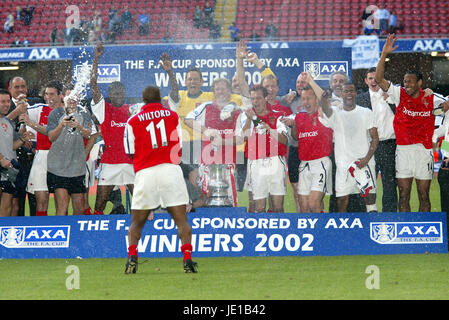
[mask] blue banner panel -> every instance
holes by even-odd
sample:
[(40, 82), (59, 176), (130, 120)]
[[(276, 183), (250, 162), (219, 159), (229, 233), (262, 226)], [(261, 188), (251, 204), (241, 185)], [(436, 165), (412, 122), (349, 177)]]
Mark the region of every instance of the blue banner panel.
[[(428, 213), (383, 213), (375, 214), (345, 213), (323, 214), (276, 213), (256, 214), (246, 212), (246, 208), (204, 208), (188, 215), (192, 229), (193, 257), (203, 257), (280, 256), (325, 256), (348, 255), (405, 254), (448, 253), (446, 214), (438, 212)], [(127, 231), (131, 221), (130, 215), (105, 215), (107, 216), (26, 217), (13, 217), (0, 219), (0, 259), (17, 258), (21, 259), (40, 258), (118, 258), (127, 256)], [(153, 221), (147, 221), (138, 247), (139, 257), (181, 257), (177, 228), (168, 213), (157, 213)]]
[[(83, 45), (78, 47), (38, 47), (0, 48), (0, 62), (17, 61), (71, 60), (73, 56), (86, 49), (93, 52), (92, 46)], [(328, 41), (301, 41), (279, 42), (250, 42), (248, 47), (254, 50), (277, 49), (289, 48), (302, 50), (309, 48), (331, 50), (335, 48), (342, 48), (343, 44), (343, 40), (330, 40)], [(402, 38), (399, 36), (396, 43), (399, 47), (394, 52), (416, 52), (445, 51), (449, 50), (449, 38), (428, 38), (412, 39)], [(188, 44), (178, 43), (172, 44), (138, 45), (115, 45), (110, 47), (118, 47), (127, 48), (131, 51), (139, 47), (147, 51), (152, 51), (147, 48), (160, 48), (163, 50), (210, 50), (232, 49), (236, 43), (192, 43)], [(380, 51), (385, 43), (385, 39), (379, 39)]]
[[(223, 77), (231, 80), (235, 73), (235, 45), (228, 44), (219, 48), (212, 49), (204, 45), (192, 45), (188, 47), (180, 45), (166, 46), (115, 46), (105, 47), (105, 51), (99, 62), (98, 75), (98, 84), (103, 95), (107, 97), (107, 88), (112, 81), (120, 81), (125, 84), (127, 97), (140, 98), (144, 88), (149, 85), (154, 85), (160, 88), (163, 95), (167, 96), (170, 91), (168, 74), (159, 66), (160, 57), (164, 52), (170, 55), (175, 75), (181, 90), (185, 89), (185, 75), (189, 68), (194, 67), (199, 68), (203, 75), (203, 91), (209, 91), (214, 80)], [(250, 50), (256, 53), (261, 61), (272, 70), (279, 79), (279, 96), (287, 93), (289, 89), (295, 89), (296, 77), (303, 71), (309, 71), (320, 86), (328, 87), (331, 72), (342, 71), (352, 78), (351, 65), (351, 49), (339, 47), (305, 48), (290, 48), (286, 42), (285, 45), (255, 46), (249, 45)], [(72, 65), (74, 77), (78, 77), (78, 73), (84, 63), (91, 65), (93, 58), (93, 48), (86, 48), (73, 53)], [(260, 83), (262, 78), (259, 70), (252, 63), (247, 63), (245, 67), (247, 82), (251, 85)]]

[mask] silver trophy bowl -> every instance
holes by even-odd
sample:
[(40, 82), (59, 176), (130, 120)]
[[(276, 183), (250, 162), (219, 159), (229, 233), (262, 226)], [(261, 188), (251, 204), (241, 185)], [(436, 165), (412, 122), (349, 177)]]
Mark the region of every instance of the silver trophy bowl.
[(212, 164), (208, 166), (209, 168), (210, 180), (208, 197), (207, 201), (207, 205), (213, 207), (232, 207), (233, 203), (229, 197), (228, 192), (229, 185), (226, 178), (226, 165), (222, 164)]

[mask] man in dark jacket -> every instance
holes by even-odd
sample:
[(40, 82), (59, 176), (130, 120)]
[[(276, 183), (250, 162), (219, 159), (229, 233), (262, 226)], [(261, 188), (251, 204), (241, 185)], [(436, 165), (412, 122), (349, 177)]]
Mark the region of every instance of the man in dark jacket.
[(368, 91), (358, 95), (357, 100), (358, 105), (371, 109), (374, 115), (378, 130), (379, 140), (379, 144), (374, 156), (376, 164), (376, 176), (380, 172), (383, 186), (382, 207), (382, 212), (397, 212), (398, 207), (396, 172), (395, 163), (396, 141), (395, 133), (393, 127), (393, 123), (396, 105), (388, 103), (388, 95), (380, 88), (375, 79), (376, 68), (371, 68), (367, 70), (365, 77), (365, 82), (368, 87)]

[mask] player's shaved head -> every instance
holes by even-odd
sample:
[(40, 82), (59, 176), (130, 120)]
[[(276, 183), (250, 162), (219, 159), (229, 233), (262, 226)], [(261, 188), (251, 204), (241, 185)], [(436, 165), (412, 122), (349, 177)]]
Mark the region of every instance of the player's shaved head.
[(159, 88), (154, 86), (148, 86), (143, 90), (142, 95), (143, 102), (147, 104), (150, 103), (161, 103), (161, 97)]

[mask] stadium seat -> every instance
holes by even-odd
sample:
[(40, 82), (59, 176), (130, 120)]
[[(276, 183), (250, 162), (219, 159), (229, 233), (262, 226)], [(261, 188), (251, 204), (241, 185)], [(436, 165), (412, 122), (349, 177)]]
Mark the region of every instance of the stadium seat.
[[(325, 37), (327, 39), (339, 39), (357, 36), (361, 34), (361, 14), (365, 8), (373, 3), (368, 0), (317, 0), (311, 1), (289, 0), (238, 0), (236, 6), (235, 20), (244, 35), (251, 35), (253, 31), (258, 32), (262, 35), (264, 26), (260, 22), (261, 17), (265, 22), (274, 21), (284, 37), (295, 39), (299, 36)], [(391, 0), (387, 2), (387, 9), (393, 10), (397, 14), (399, 22), (403, 23), (405, 27), (401, 34), (415, 35), (422, 33), (422, 37), (429, 35), (443, 37), (448, 35), (447, 17), (449, 13), (448, 1), (430, 0), (426, 1), (425, 5), (418, 1)], [(186, 0), (175, 0), (171, 1), (157, 0), (152, 1), (142, 0), (127, 2), (135, 19), (142, 13), (149, 14), (153, 24), (158, 25), (152, 29), (164, 33), (158, 26), (167, 21), (174, 21), (179, 28), (169, 29), (174, 31), (178, 40), (188, 41), (192, 35), (188, 33), (198, 31), (190, 28), (195, 5), (204, 6), (206, 0), (195, 0), (190, 2)], [(48, 0), (44, 1), (30, 0), (22, 3), (10, 0), (2, 0), (0, 4), (0, 21), (4, 21), (9, 11), (19, 5), (35, 5), (36, 9), (30, 26), (24, 26), (22, 22), (16, 21), (16, 27), (17, 35), (23, 36), (22, 30), (28, 32), (29, 37), (36, 37), (40, 40), (48, 41), (48, 34), (55, 25), (61, 31), (64, 27), (66, 16), (63, 12), (68, 3), (61, 0)], [(95, 5), (84, 0), (73, 0), (69, 3), (76, 5), (80, 8), (81, 18), (87, 20), (98, 10), (103, 17), (103, 26), (107, 29), (109, 10), (114, 3), (117, 8), (123, 8), (122, 2), (115, 0), (95, 0)], [(11, 44), (15, 35), (2, 33), (1, 44)], [(120, 38), (127, 41), (141, 41), (141, 38), (134, 32)], [(208, 30), (204, 29), (200, 35), (202, 39), (208, 39)], [(45, 36), (38, 36), (39, 30), (45, 30)], [(181, 20), (187, 22), (179, 26)], [(420, 23), (429, 20), (429, 24)], [(63, 14), (53, 14), (59, 11)], [(175, 18), (171, 15), (176, 12)], [(221, 23), (218, 17), (217, 22)]]

